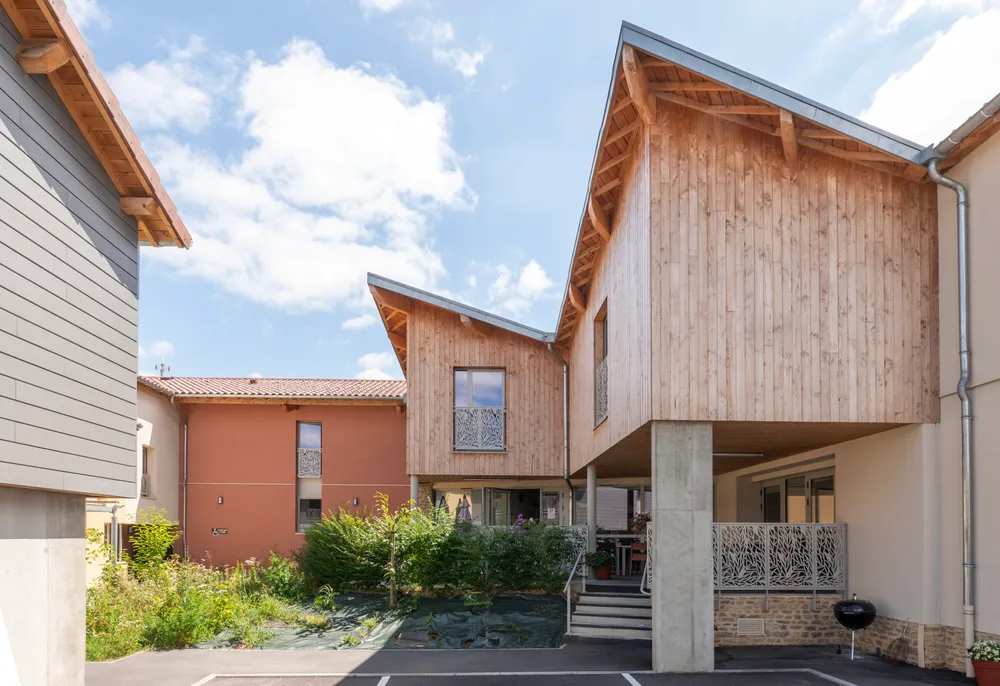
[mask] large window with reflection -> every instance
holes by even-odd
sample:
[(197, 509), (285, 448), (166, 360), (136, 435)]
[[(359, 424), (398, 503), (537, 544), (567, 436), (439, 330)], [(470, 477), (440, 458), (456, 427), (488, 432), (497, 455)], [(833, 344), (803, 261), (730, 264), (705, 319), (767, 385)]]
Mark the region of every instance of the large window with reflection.
[[(600, 531), (628, 533), (631, 518), (638, 512), (649, 512), (652, 504), (652, 493), (649, 486), (599, 486), (596, 490), (597, 525)], [(586, 488), (574, 488), (573, 522), (579, 524), (587, 524), (587, 495)]]
[(505, 372), (501, 369), (485, 369), (455, 368), (454, 373), (454, 450), (468, 452), (502, 452), (505, 448), (506, 425), (505, 390)]
[(832, 523), (836, 522), (834, 468), (826, 469), (780, 477), (761, 482), (761, 513), (763, 522), (780, 523)]

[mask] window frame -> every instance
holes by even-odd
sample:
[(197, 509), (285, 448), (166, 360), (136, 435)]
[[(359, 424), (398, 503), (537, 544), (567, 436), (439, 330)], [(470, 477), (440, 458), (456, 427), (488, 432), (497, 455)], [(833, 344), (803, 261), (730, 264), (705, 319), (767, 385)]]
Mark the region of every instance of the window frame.
[[(323, 421), (295, 421), (295, 474), (296, 472), (294, 517), (295, 533), (301, 534), (322, 519), (323, 508), (322, 497), (322, 485), (323, 465), (322, 460), (324, 436)], [(299, 450), (316, 450), (320, 450), (320, 473), (318, 477), (298, 477), (298, 470)], [(302, 448), (301, 443), (301, 432), (300, 427), (304, 425), (317, 426), (319, 431), (319, 448)], [(302, 517), (302, 501), (319, 501), (320, 520), (303, 522)], [(302, 497), (302, 482), (318, 483), (320, 497)]]
[[(452, 422), (451, 441), (452, 452), (460, 454), (502, 454), (507, 452), (507, 443), (508, 431), (506, 406), (507, 390), (506, 368), (497, 366), (454, 366), (452, 370), (451, 379), (452, 407), (451, 418)], [(503, 445), (502, 449), (477, 448), (456, 448), (456, 423), (455, 418), (457, 409), (474, 409), (476, 408), (497, 408), (502, 410), (503, 432)], [(474, 372), (495, 372), (501, 375), (501, 404), (497, 406), (484, 406), (469, 404), (472, 400), (472, 380)], [(465, 372), (467, 376), (465, 392), (466, 396), (466, 405), (457, 405), (456, 381), (459, 372)]]

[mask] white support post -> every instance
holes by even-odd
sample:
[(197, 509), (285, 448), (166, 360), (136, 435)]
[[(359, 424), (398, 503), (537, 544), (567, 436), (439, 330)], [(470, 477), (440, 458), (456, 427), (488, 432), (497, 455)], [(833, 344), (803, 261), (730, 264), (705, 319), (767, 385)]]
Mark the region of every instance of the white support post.
[(587, 480), (587, 500), (588, 552), (595, 552), (597, 545), (596, 539), (597, 529), (597, 505), (596, 488), (597, 474), (596, 465), (588, 465), (586, 474)]
[(653, 421), (651, 435), (651, 450), (653, 502), (650, 514), (655, 533), (652, 552), (653, 668), (655, 672), (711, 672), (714, 668), (714, 635), (712, 539), (712, 424), (706, 423)]
[(410, 498), (413, 507), (417, 508), (421, 507), (418, 501), (419, 495), (419, 480), (417, 475), (410, 475)]

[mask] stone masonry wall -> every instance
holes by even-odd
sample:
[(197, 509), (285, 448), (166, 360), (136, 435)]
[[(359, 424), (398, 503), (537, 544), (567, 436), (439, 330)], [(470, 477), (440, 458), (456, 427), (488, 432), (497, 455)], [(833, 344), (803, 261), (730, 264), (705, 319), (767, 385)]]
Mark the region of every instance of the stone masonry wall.
[(430, 484), (421, 482), (418, 486), (418, 501), (416, 504), (418, 508), (423, 508), (433, 504), (433, 486)]
[[(715, 643), (717, 647), (784, 645), (837, 645), (850, 646), (851, 634), (837, 623), (832, 610), (840, 595), (818, 595), (814, 611), (811, 595), (773, 594), (768, 598), (767, 609), (764, 609), (764, 595), (725, 595), (717, 601)], [(892, 641), (903, 636), (909, 645), (905, 662), (927, 668), (965, 672), (964, 634), (962, 628), (946, 626), (923, 626), (895, 618), (879, 616), (871, 627), (856, 635), (856, 651), (873, 654), (877, 648), (886, 653)], [(764, 620), (764, 636), (737, 636), (737, 622), (738, 618), (760, 618)], [(988, 639), (1000, 641), (999, 635), (976, 632), (977, 640)], [(920, 659), (921, 631), (923, 635), (923, 665)]]

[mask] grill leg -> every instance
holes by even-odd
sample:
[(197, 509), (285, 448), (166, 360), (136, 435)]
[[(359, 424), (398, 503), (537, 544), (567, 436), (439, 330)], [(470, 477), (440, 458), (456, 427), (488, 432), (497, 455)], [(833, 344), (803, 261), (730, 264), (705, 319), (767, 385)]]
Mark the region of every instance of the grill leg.
[(854, 659), (855, 647), (855, 633), (856, 632), (852, 631), (851, 655), (851, 660), (853, 661)]

